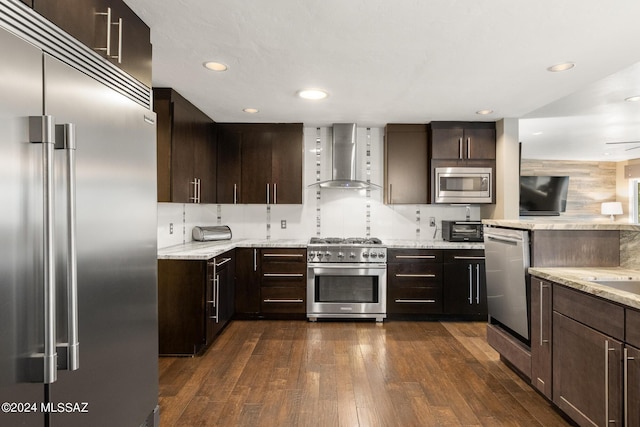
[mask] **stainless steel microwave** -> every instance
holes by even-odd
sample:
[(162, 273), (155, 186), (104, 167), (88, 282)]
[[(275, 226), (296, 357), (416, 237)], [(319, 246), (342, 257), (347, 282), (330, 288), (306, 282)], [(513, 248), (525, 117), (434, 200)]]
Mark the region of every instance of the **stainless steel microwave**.
[(435, 203), (452, 204), (472, 204), (493, 203), (492, 196), (492, 168), (472, 167), (440, 167), (435, 169)]

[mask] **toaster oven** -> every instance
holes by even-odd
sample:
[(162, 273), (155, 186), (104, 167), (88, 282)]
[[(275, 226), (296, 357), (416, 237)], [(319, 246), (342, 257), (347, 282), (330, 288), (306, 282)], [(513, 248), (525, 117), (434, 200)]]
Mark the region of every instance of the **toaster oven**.
[(442, 236), (444, 241), (459, 242), (483, 242), (483, 225), (481, 221), (466, 221), (444, 220), (442, 222)]

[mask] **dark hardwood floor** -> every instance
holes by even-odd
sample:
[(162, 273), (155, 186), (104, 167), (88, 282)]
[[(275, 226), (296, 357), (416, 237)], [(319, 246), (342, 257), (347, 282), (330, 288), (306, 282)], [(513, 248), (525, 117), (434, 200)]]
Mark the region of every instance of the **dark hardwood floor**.
[(160, 358), (160, 387), (161, 427), (186, 426), (500, 426), (564, 426), (569, 425), (544, 399), (500, 361), (497, 353), (486, 343), (485, 324), (480, 322), (413, 322), (387, 321), (381, 324), (369, 322), (244, 321), (233, 321), (201, 358)]

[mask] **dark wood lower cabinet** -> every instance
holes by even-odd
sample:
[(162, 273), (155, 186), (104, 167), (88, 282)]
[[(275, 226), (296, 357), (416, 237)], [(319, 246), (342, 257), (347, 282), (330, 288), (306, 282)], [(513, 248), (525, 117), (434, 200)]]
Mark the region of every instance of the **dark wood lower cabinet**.
[(443, 288), (444, 298), (444, 313), (454, 315), (475, 315), (479, 317), (487, 316), (487, 304), (486, 281), (484, 250), (450, 250), (444, 251), (444, 268), (443, 272), (444, 282)]
[(389, 316), (400, 315), (425, 315), (442, 314), (443, 309), (442, 278), (442, 251), (426, 249), (389, 249), (388, 254), (387, 277), (387, 312)]
[(553, 318), (553, 402), (581, 426), (595, 426), (622, 425), (622, 374), (621, 363), (623, 352), (623, 344), (619, 341), (554, 311)]
[(436, 263), (407, 263), (403, 264), (388, 264), (387, 314), (437, 314), (442, 313), (443, 306), (442, 285), (442, 264)]
[(233, 253), (232, 251), (207, 261), (177, 260), (158, 260), (158, 306), (159, 328), (159, 355), (196, 355), (208, 346), (231, 318), (234, 312), (234, 275), (235, 271)]
[(546, 281), (533, 277), (531, 279), (530, 298), (531, 308), (530, 312), (531, 316), (531, 379), (532, 385), (542, 393), (547, 399), (552, 399), (552, 284)]
[(283, 315), (303, 318), (306, 313), (306, 250), (293, 248), (265, 248), (260, 251), (261, 261), (261, 285), (260, 289), (261, 297), (261, 312), (264, 316)]
[(304, 318), (306, 311), (306, 249), (298, 248), (236, 248), (236, 295), (235, 299), (236, 317), (244, 319), (276, 318), (283, 317)]
[(625, 426), (630, 427), (636, 427), (640, 426), (640, 349), (627, 345), (626, 344), (624, 356), (624, 366), (625, 376), (624, 380), (626, 383), (624, 388), (625, 394), (624, 398), (625, 412)]
[(260, 283), (258, 258), (259, 254), (259, 249), (249, 248), (236, 248), (236, 273), (235, 296), (235, 312), (237, 317), (242, 318), (258, 318), (260, 311)]

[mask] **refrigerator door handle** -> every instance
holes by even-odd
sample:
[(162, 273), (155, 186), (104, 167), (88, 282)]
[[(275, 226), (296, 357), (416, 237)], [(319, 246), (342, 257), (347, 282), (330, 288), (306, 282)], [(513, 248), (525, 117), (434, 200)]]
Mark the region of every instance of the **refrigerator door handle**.
[(51, 116), (30, 116), (29, 121), (29, 143), (42, 143), (43, 201), (43, 312), (44, 334), (44, 352), (33, 354), (30, 358), (30, 380), (34, 382), (41, 382), (45, 384), (54, 383), (57, 379), (56, 325), (55, 276), (54, 231), (53, 151), (54, 146), (53, 123), (55, 119)]
[(68, 343), (58, 345), (58, 349), (61, 356), (57, 369), (73, 371), (79, 369), (78, 309), (77, 286), (77, 265), (76, 228), (76, 162), (75, 158), (76, 146), (75, 124), (70, 123), (55, 126), (56, 138), (55, 148), (65, 152), (66, 183), (67, 201), (66, 208), (67, 234), (65, 243), (67, 248), (67, 292), (68, 308), (67, 313)]

